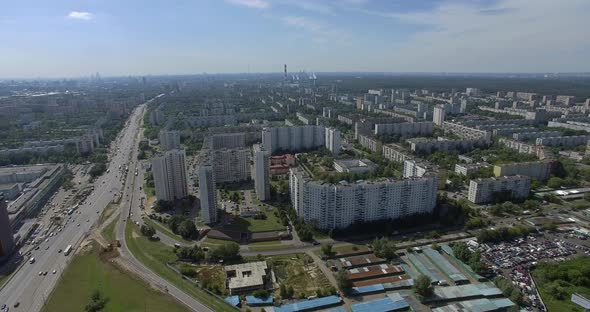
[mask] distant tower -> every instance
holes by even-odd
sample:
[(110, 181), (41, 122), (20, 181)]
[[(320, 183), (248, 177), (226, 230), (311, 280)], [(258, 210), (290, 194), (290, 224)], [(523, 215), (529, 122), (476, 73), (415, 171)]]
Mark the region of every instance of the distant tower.
[(287, 64), (284, 64), (284, 80), (287, 80)]

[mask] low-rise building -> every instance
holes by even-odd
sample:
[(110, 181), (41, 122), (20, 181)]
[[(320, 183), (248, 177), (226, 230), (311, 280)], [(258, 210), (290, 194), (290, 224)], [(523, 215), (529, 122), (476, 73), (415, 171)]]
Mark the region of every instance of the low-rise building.
[(367, 159), (347, 159), (343, 160), (334, 160), (334, 167), (337, 172), (344, 173), (365, 173), (370, 172), (376, 169), (378, 166), (371, 161)]
[(395, 162), (402, 163), (407, 159), (409, 159), (413, 158), (411, 154), (405, 151), (405, 150), (402, 146), (395, 144), (385, 144), (382, 148), (382, 152), (383, 156), (387, 159)]
[(271, 288), (274, 279), (272, 271), (265, 261), (260, 261), (256, 262), (252, 262), (232, 265), (225, 266), (224, 269), (226, 276), (226, 283), (231, 295), (241, 294), (249, 292)]
[(485, 168), (489, 166), (489, 164), (484, 162), (485, 163), (460, 163), (455, 165), (455, 173), (467, 176), (478, 171), (483, 168)]
[(373, 152), (377, 153), (381, 153), (382, 151), (382, 146), (381, 142), (377, 139), (366, 135), (359, 135), (358, 138), (359, 144), (363, 147)]

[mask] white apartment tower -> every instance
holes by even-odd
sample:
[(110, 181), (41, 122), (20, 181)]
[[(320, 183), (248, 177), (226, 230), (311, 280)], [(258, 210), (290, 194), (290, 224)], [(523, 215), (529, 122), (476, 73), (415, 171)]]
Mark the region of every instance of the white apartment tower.
[(253, 178), (255, 186), (256, 193), (259, 200), (264, 201), (270, 199), (270, 184), (269, 180), (270, 160), (270, 152), (263, 149), (260, 145), (257, 144), (253, 146)]
[(218, 219), (217, 206), (217, 193), (215, 185), (215, 181), (212, 167), (207, 165), (199, 167), (198, 171), (199, 183), (199, 188), (200, 204), (202, 213), (202, 217), (205, 224), (209, 224), (216, 223)]
[(326, 128), (325, 133), (325, 145), (327, 149), (331, 151), (333, 155), (337, 155), (340, 153), (341, 147), (341, 140), (340, 131), (334, 128)]
[(210, 150), (210, 159), (213, 167), (216, 183), (236, 182), (248, 180), (251, 176), (250, 165), (250, 161), (251, 151), (248, 149), (220, 149), (216, 150)]
[(443, 124), (445, 120), (445, 110), (444, 106), (440, 105), (436, 105), (434, 108), (433, 119), (433, 121), (437, 126), (442, 127)]
[(180, 133), (177, 131), (161, 130), (159, 133), (159, 138), (160, 146), (162, 151), (166, 151), (180, 148)]
[(156, 195), (158, 200), (163, 200), (170, 201), (183, 198), (188, 195), (187, 176), (186, 171), (185, 152), (182, 150), (172, 150), (167, 152), (162, 156), (152, 160), (152, 169), (154, 178)]

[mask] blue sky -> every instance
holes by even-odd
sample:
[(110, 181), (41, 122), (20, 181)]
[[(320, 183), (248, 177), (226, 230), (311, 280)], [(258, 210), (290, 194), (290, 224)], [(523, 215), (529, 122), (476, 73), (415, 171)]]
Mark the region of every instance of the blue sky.
[(0, 77), (63, 77), (82, 76), (98, 71), (105, 75), (179, 74), (241, 72), (261, 72), (282, 71), (282, 64), (287, 63), (290, 70), (332, 71), (450, 72), (573, 72), (590, 71), (590, 28), (586, 20), (590, 14), (590, 1), (585, 0), (341, 0), (43, 0), (0, 0)]

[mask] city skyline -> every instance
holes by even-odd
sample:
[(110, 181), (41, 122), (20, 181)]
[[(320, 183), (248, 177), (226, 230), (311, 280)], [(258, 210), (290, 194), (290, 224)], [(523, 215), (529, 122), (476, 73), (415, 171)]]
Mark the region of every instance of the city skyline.
[(116, 3), (112, 1), (78, 3), (67, 0), (61, 0), (48, 3), (10, 2), (0, 5), (0, 34), (7, 44), (0, 46), (0, 78), (54, 78), (87, 76), (95, 71), (107, 76), (218, 73), (278, 72), (284, 62), (292, 72), (303, 70), (318, 72), (430, 72), (501, 73), (518, 72), (546, 73), (561, 72), (588, 72), (587, 53), (590, 43), (579, 39), (590, 37), (590, 31), (585, 25), (585, 18), (590, 9), (590, 3), (582, 0), (554, 1), (422, 1), (418, 2), (365, 0), (326, 1), (255, 0), (200, 1), (174, 5), (161, 1)]

